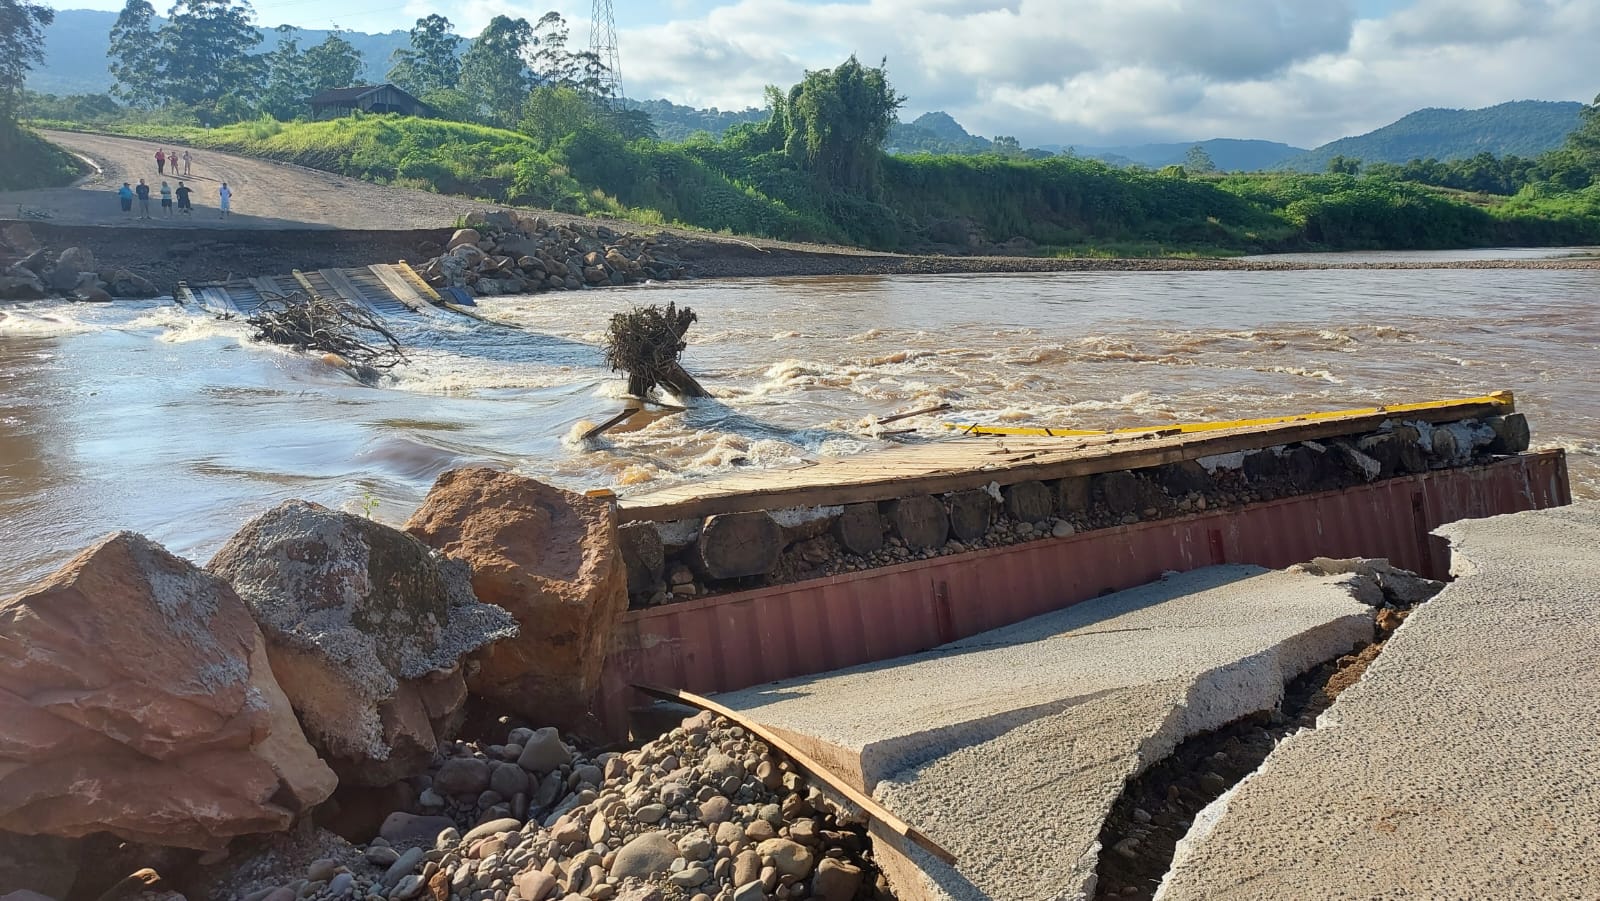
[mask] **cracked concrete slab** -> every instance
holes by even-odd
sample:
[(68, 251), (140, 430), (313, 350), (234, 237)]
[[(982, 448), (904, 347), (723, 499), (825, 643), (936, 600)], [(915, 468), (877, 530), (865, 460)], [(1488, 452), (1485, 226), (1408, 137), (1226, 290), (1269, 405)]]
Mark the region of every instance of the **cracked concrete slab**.
[(921, 898), (1020, 901), (1081, 897), (1092, 891), (1100, 827), (1127, 779), (1167, 755), (1182, 739), (1276, 705), (1291, 678), (1372, 638), (1372, 610), (1354, 599), (1354, 578), (1233, 566), (1199, 569), (911, 656), (721, 695), (718, 700), (777, 730), (930, 835), (959, 858), (954, 868), (891, 835), (879, 834), (879, 855), (902, 901)]
[(1204, 811), (1183, 843), (1157, 898), (1168, 900), (1232, 898), (1600, 898), (1600, 721), (1600, 504), (1452, 523), (1438, 531), (1452, 542), (1456, 581), (1409, 617), (1364, 676), (1323, 714), (1316, 730), (1299, 732), (1279, 745), (1260, 769)]

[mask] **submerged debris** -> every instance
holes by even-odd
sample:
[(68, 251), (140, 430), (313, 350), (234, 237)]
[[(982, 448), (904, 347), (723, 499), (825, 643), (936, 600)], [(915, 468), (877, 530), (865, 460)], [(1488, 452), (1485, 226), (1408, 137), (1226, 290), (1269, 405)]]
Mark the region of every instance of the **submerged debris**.
[(627, 372), (630, 379), (629, 393), (643, 399), (657, 386), (665, 387), (680, 397), (704, 397), (710, 394), (680, 365), (678, 357), (687, 346), (684, 336), (698, 316), (689, 308), (678, 309), (670, 302), (664, 309), (653, 305), (614, 315), (610, 323), (604, 350), (606, 362), (613, 371)]
[(246, 320), (255, 330), (254, 338), (303, 350), (313, 350), (335, 354), (351, 364), (377, 369), (388, 369), (408, 361), (399, 342), (382, 324), (375, 314), (351, 303), (315, 296), (308, 298), (299, 292), (286, 296), (270, 296), (264, 299), (257, 311)]

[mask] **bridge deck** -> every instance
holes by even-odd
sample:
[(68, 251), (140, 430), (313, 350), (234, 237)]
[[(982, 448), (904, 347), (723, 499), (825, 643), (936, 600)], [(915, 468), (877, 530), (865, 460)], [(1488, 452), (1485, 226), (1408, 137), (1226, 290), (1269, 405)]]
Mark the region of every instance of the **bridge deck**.
[(1509, 392), (1481, 397), (1356, 411), (1345, 414), (1308, 414), (1307, 418), (1242, 424), (1237, 427), (1186, 433), (1178, 427), (1135, 433), (1114, 433), (1066, 438), (957, 436), (938, 441), (837, 458), (816, 458), (794, 467), (743, 473), (715, 480), (676, 485), (620, 499), (620, 521), (664, 521), (743, 511), (866, 502), (984, 487), (994, 481), (1002, 485), (1148, 467), (1305, 441), (1323, 440), (1369, 432), (1392, 420), (1445, 422), (1513, 412), (1515, 400)]

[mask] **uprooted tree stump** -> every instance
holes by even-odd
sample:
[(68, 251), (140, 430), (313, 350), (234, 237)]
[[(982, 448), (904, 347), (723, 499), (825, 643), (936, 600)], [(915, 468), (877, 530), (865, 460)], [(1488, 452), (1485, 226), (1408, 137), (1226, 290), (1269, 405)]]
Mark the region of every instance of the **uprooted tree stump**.
[(388, 369), (407, 361), (399, 342), (370, 311), (346, 302), (296, 293), (291, 295), (265, 298), (256, 312), (245, 320), (255, 329), (255, 339), (302, 349), (335, 354), (354, 365), (376, 369)]
[(614, 315), (610, 323), (605, 349), (605, 360), (612, 370), (627, 373), (629, 377), (629, 393), (643, 399), (657, 386), (664, 387), (679, 397), (708, 397), (709, 393), (682, 367), (678, 357), (687, 346), (683, 336), (698, 317), (688, 308), (678, 309), (670, 302), (664, 309), (653, 305)]

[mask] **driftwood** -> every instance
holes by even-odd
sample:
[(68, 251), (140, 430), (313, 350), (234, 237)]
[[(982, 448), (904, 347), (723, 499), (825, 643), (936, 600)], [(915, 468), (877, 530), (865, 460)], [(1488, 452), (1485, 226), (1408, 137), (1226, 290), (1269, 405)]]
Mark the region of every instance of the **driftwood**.
[(627, 373), (629, 377), (629, 393), (642, 399), (658, 386), (664, 387), (680, 397), (706, 397), (710, 394), (680, 365), (678, 357), (687, 346), (683, 336), (698, 317), (688, 308), (678, 309), (672, 302), (664, 308), (649, 306), (614, 315), (611, 321), (604, 351), (606, 363), (614, 371)]
[(351, 303), (314, 296), (308, 297), (298, 292), (290, 295), (265, 297), (258, 310), (245, 320), (255, 329), (255, 339), (298, 348), (335, 354), (355, 365), (379, 369), (388, 369), (407, 361), (399, 342), (374, 314)]

